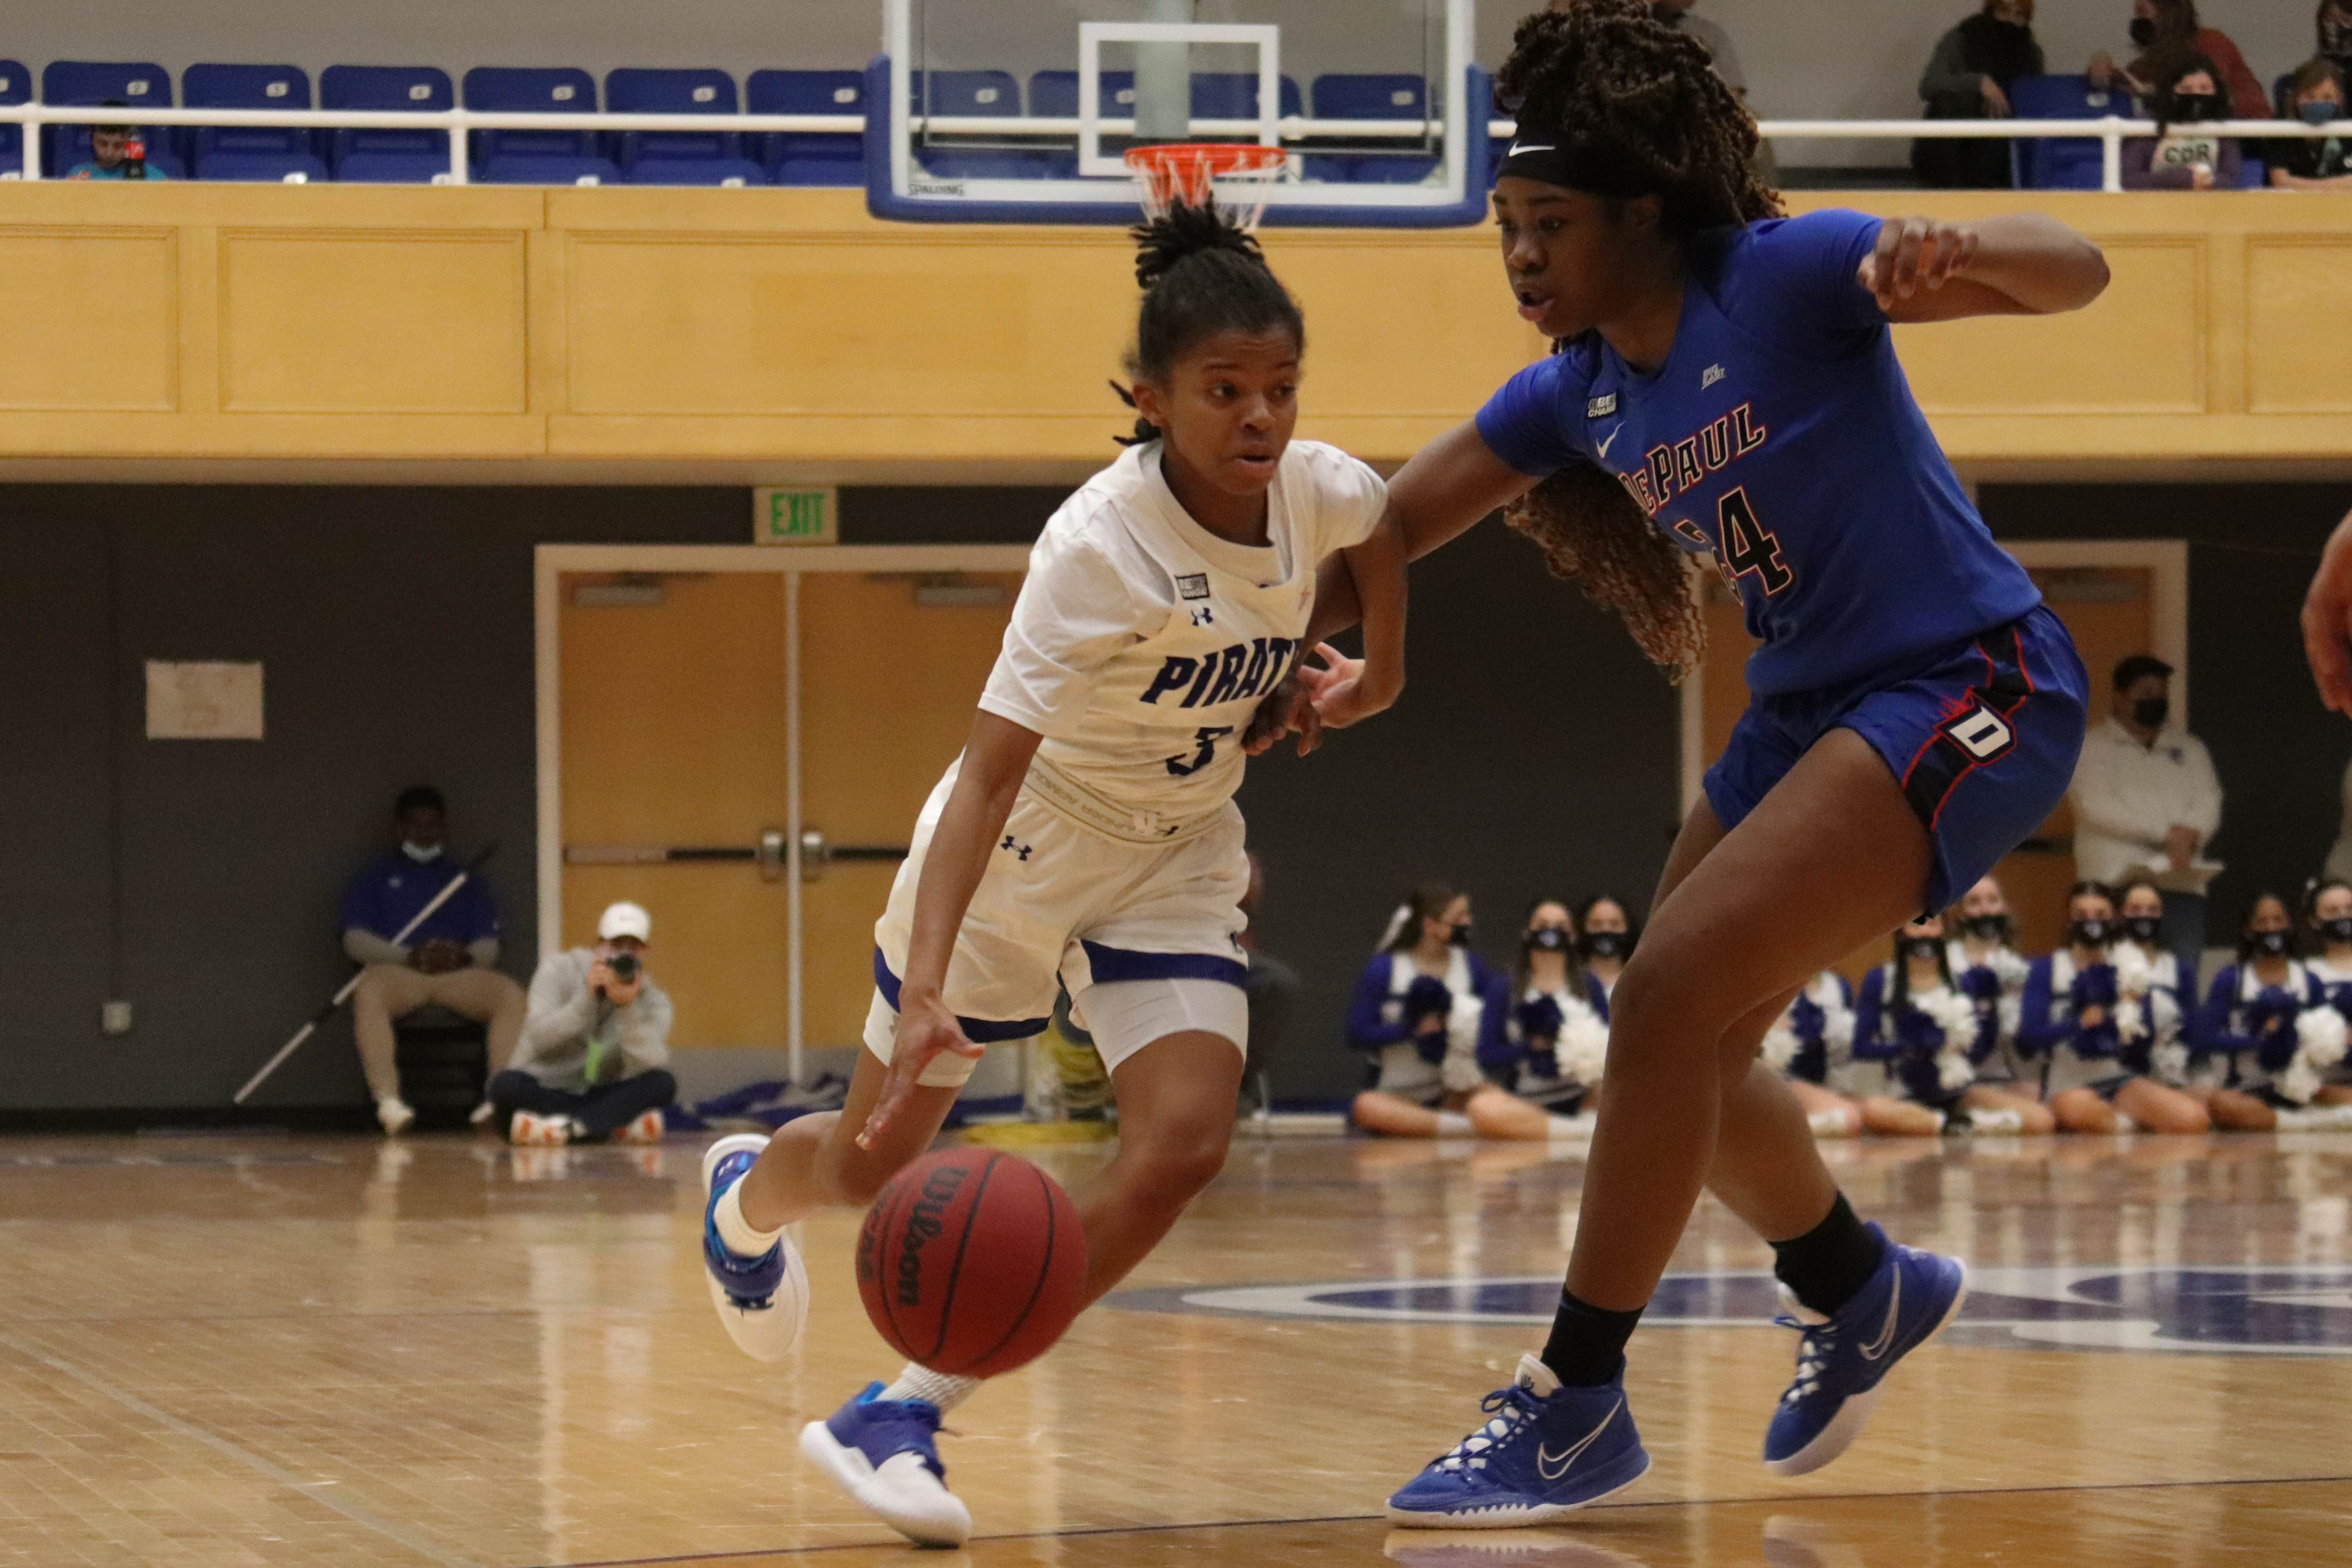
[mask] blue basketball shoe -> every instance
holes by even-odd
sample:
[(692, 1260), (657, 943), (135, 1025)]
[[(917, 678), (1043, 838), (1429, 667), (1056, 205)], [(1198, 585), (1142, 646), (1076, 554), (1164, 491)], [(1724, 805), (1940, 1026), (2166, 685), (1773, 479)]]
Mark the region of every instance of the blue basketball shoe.
[(964, 1503), (947, 1489), (934, 1439), (942, 1417), (938, 1407), (923, 1400), (881, 1400), (884, 1384), (875, 1381), (824, 1421), (810, 1423), (802, 1432), (802, 1450), (851, 1496), (910, 1541), (922, 1545), (955, 1547), (963, 1544), (971, 1533), (971, 1516)]
[(1966, 1267), (1963, 1261), (1887, 1241), (1874, 1222), (1867, 1227), (1885, 1247), (1880, 1266), (1858, 1292), (1833, 1314), (1826, 1316), (1805, 1308), (1783, 1287), (1784, 1314), (1775, 1321), (1802, 1331), (1795, 1379), (1776, 1408), (1766, 1436), (1764, 1458), (1767, 1470), (1784, 1477), (1808, 1473), (1836, 1459), (1858, 1436), (1879, 1396), (1883, 1379), (1905, 1355), (1931, 1338), (1956, 1316), (1966, 1295)]
[(789, 1237), (782, 1237), (759, 1258), (744, 1258), (730, 1250), (720, 1239), (713, 1215), (718, 1197), (748, 1172), (770, 1140), (760, 1134), (734, 1134), (715, 1142), (704, 1154), (702, 1171), (706, 1219), (703, 1250), (711, 1300), (732, 1341), (747, 1354), (767, 1363), (783, 1359), (797, 1340), (807, 1316), (808, 1285), (804, 1266)]
[(1549, 1367), (1533, 1355), (1522, 1355), (1515, 1382), (1483, 1400), (1489, 1420), (1388, 1500), (1387, 1517), (1397, 1525), (1437, 1529), (1504, 1528), (1547, 1523), (1632, 1486), (1651, 1466), (1625, 1403), (1622, 1362), (1616, 1377), (1604, 1386), (1564, 1388)]

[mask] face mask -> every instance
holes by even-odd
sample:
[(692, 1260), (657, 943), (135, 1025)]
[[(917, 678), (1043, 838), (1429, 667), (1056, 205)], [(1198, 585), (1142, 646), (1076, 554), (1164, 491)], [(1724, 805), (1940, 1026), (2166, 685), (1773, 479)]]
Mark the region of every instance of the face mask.
[(2155, 23), (2152, 18), (2134, 16), (2129, 25), (2128, 35), (2134, 44), (2145, 48), (2153, 42), (2155, 36)]
[(2126, 933), (2135, 942), (2144, 944), (2153, 944), (2158, 941), (2160, 930), (2160, 917), (2125, 917), (2122, 922)]
[(2131, 709), (2134, 722), (2143, 729), (2157, 730), (2162, 728), (2168, 715), (2168, 698), (2159, 697), (2137, 700)]
[(2173, 100), (2178, 120), (2185, 121), (2201, 121), (2220, 118), (2218, 95), (2204, 93), (2182, 93), (2175, 95)]
[(413, 861), (421, 864), (427, 864), (439, 858), (443, 853), (443, 847), (439, 845), (425, 846), (404, 840), (401, 846), (402, 852)]
[(2290, 932), (2282, 930), (2255, 932), (2252, 936), (2249, 943), (2254, 952), (2266, 956), (2282, 956), (2287, 953), (2290, 944)]
[(1526, 939), (1525, 947), (1528, 952), (1564, 952), (1569, 949), (1570, 942), (1567, 931), (1558, 927), (1544, 927), (1530, 932)]
[(2305, 123), (2315, 126), (2328, 124), (2339, 118), (2341, 105), (2323, 99), (2302, 101), (2297, 107), (2297, 115)]
[(2111, 922), (2105, 919), (2092, 918), (2073, 921), (2068, 927), (2070, 942), (2076, 945), (2087, 947), (2104, 947), (2112, 936)]
[(1898, 939), (1897, 952), (1906, 963), (1915, 959), (1933, 961), (1939, 955), (1943, 946), (1941, 939), (1923, 936)]
[(1626, 933), (1612, 931), (1587, 932), (1579, 942), (1580, 950), (1589, 958), (1613, 959), (1622, 956), (1627, 944)]
[(2352, 917), (2342, 917), (2319, 922), (2318, 929), (2326, 940), (2332, 944), (2352, 943)]
[(1454, 947), (1466, 948), (1471, 942), (1473, 932), (1473, 926), (1468, 922), (1462, 922), (1452, 925), (1450, 932), (1450, 944)]
[(1982, 942), (1998, 942), (2005, 940), (2011, 929), (2011, 919), (2008, 915), (1996, 913), (1968, 917), (1964, 923), (1969, 933)]

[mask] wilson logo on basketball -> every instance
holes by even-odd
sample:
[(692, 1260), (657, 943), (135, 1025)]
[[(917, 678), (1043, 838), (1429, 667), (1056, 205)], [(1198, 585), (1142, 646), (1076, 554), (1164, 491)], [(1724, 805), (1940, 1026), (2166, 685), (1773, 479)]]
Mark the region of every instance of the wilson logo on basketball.
[(908, 1307), (921, 1305), (921, 1247), (942, 1232), (944, 1216), (969, 1173), (967, 1166), (943, 1165), (930, 1171), (906, 1221), (898, 1262), (898, 1303)]

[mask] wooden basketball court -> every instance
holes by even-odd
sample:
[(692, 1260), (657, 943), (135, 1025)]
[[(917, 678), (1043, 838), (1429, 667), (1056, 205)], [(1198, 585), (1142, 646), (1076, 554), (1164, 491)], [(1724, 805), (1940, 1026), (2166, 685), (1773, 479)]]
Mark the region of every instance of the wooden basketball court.
[[(1858, 1447), (1813, 1478), (1775, 1480), (1757, 1462), (1762, 1426), (1790, 1370), (1794, 1337), (1769, 1326), (1768, 1253), (1719, 1208), (1703, 1207), (1635, 1352), (1629, 1388), (1656, 1468), (1635, 1489), (1559, 1529), (1453, 1534), (1391, 1531), (1378, 1516), (1384, 1493), (1467, 1429), (1482, 1394), (1541, 1336), (1581, 1173), (1578, 1159), (1530, 1148), (1247, 1139), (1164, 1250), (1042, 1363), (987, 1388), (955, 1415), (942, 1453), (978, 1523), (971, 1562), (1025, 1568), (1192, 1564), (1859, 1565), (2336, 1563), (2352, 1529), (2351, 1136), (1833, 1145), (1848, 1192), (1898, 1236), (1967, 1254), (1978, 1279), (1964, 1321), (1904, 1367)], [(709, 1312), (698, 1256), (697, 1139), (654, 1150), (521, 1151), (454, 1137), (411, 1141), (249, 1136), (22, 1140), (0, 1148), (0, 1208), (10, 1266), (0, 1280), (0, 1552), (27, 1564), (498, 1564), (913, 1561), (799, 1458), (796, 1427), (895, 1366), (863, 1318), (849, 1273), (854, 1215), (803, 1227), (818, 1305), (795, 1357), (772, 1369), (740, 1358)], [(1038, 1153), (1073, 1183), (1105, 1156), (1099, 1146)]]

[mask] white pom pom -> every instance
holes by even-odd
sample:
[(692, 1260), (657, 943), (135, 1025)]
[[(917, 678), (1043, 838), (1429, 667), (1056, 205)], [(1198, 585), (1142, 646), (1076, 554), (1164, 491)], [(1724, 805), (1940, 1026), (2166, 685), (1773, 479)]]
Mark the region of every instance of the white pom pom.
[(2113, 1014), (2119, 1040), (2126, 1044), (2136, 1043), (2148, 1036), (2149, 1030), (2145, 1017), (2136, 997), (2122, 998)]
[(2155, 1033), (2159, 1041), (2169, 1041), (2177, 1033), (2180, 1024), (2180, 1008), (2177, 998), (2171, 991), (2159, 987), (2149, 994), (2149, 1007)]
[(2004, 995), (1997, 1005), (1998, 1032), (2001, 1038), (2014, 1039), (2021, 1019), (2021, 995)]
[(1963, 1053), (1946, 1049), (1936, 1057), (1939, 1085), (1946, 1092), (1959, 1089), (1973, 1082), (1974, 1068)]
[(2344, 1061), (2352, 1035), (2343, 1016), (2331, 1006), (2307, 1008), (2298, 1016), (2295, 1026), (2299, 1042), (2297, 1060), (2309, 1063), (2314, 1069), (2322, 1069)]
[(1609, 1039), (1608, 1027), (1589, 1009), (1580, 1007), (1565, 1018), (1555, 1044), (1554, 1058), (1559, 1077), (1565, 1080), (1591, 1087), (1601, 1083), (1607, 1056)]
[(1777, 1024), (1763, 1037), (1760, 1054), (1765, 1064), (1777, 1072), (1786, 1072), (1800, 1048), (1800, 1042), (1792, 1031)]
[(2119, 1000), (2130, 1000), (2144, 995), (2154, 983), (2154, 967), (2135, 942), (2123, 942), (2111, 950), (2111, 960), (2116, 974), (2116, 982)]
[(2299, 1105), (2307, 1105), (2316, 1094), (2323, 1082), (2319, 1071), (2299, 1055), (2278, 1079), (2275, 1087), (2281, 1095)]
[(2174, 1085), (2183, 1084), (2187, 1080), (2189, 1064), (2189, 1051), (2186, 1045), (2176, 1040), (2156, 1046), (2151, 1054), (2151, 1063), (2155, 1075), (2160, 1081)]
[(1841, 1053), (1850, 1051), (1855, 1037), (1856, 1016), (1854, 1010), (1839, 1001), (1823, 1005), (1823, 1043), (1833, 1051)]
[(2012, 992), (2021, 989), (2028, 975), (2030, 965), (2021, 955), (2004, 947), (1995, 952), (1990, 961), (1991, 966), (2004, 992)]
[(1944, 1038), (1944, 1050), (1964, 1052), (1974, 1047), (1979, 1023), (1974, 1003), (1969, 997), (1947, 987), (1939, 986), (1913, 999), (1912, 1005), (1927, 1016), (1941, 1029)]

